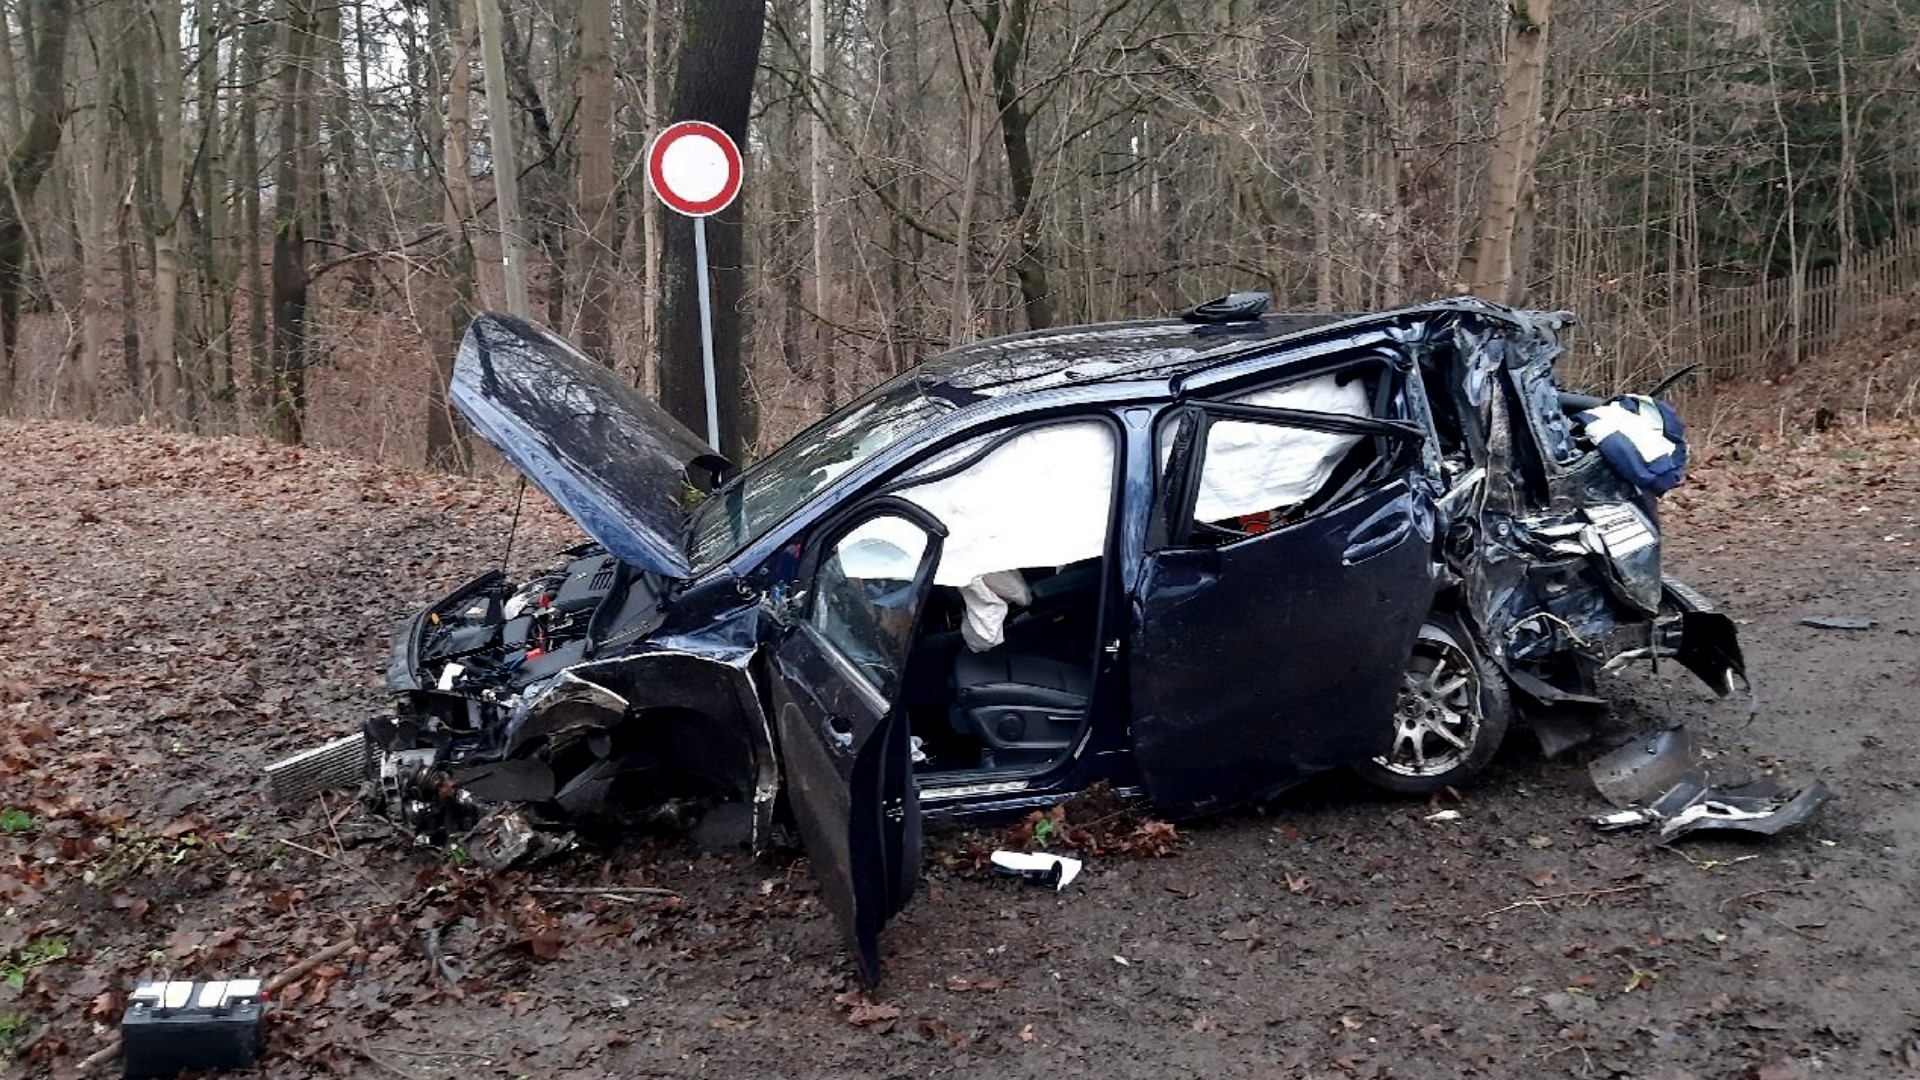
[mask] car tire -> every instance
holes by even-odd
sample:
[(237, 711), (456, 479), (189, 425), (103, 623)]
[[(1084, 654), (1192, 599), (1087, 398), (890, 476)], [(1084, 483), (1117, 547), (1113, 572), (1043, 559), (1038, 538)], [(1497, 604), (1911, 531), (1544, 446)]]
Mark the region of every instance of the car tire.
[(1393, 793), (1426, 795), (1467, 782), (1483, 770), (1497, 751), (1509, 726), (1510, 706), (1504, 676), (1483, 658), (1463, 625), (1453, 616), (1434, 615), (1423, 624), (1403, 675), (1393, 715), (1391, 742), (1386, 754), (1356, 765), (1353, 770), (1366, 782)]

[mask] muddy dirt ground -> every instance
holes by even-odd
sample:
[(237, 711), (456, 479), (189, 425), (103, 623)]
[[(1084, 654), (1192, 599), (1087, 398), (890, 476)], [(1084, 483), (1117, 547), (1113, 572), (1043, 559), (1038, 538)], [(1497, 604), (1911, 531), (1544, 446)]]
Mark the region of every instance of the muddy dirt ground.
[[(1695, 839), (1675, 849), (1589, 830), (1582, 817), (1603, 808), (1578, 760), (1550, 762), (1518, 739), (1443, 824), (1428, 803), (1386, 800), (1337, 781), (1317, 782), (1267, 808), (1181, 827), (1171, 856), (1099, 858), (1062, 894), (968, 873), (969, 836), (935, 836), (922, 894), (884, 937), (886, 982), (871, 1000), (856, 993), (837, 933), (798, 857), (757, 860), (644, 837), (501, 878), (395, 837), (342, 800), (289, 810), (266, 802), (259, 767), (382, 707), (378, 680), (391, 627), (413, 608), (500, 557), (513, 487), (397, 472), (312, 452), (125, 430), (0, 425), (0, 551), (13, 614), (0, 651), (0, 1074), (67, 1075), (111, 1037), (126, 988), (143, 975), (271, 974), (340, 941), (353, 948), (284, 990), (260, 1076), (467, 1077), (999, 1075), (1815, 1077), (1882, 1076), (1919, 1068), (1920, 780), (1920, 444), (1908, 428), (1723, 449), (1668, 500), (1670, 563), (1739, 619), (1762, 702), (1754, 720), (1672, 672), (1621, 681), (1621, 726), (1687, 721), (1728, 772), (1774, 767), (1831, 784), (1838, 798), (1809, 830), (1758, 843)], [(565, 521), (531, 503), (512, 562), (524, 570), (569, 537)], [(1821, 631), (1799, 623), (1817, 613), (1873, 617), (1871, 631)], [(653, 885), (670, 896), (551, 891)]]

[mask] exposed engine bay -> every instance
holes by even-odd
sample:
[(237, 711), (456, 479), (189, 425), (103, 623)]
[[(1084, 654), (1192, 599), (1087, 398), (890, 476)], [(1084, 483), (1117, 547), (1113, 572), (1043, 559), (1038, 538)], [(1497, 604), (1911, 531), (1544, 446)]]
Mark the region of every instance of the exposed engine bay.
[(498, 691), (507, 686), (535, 682), (589, 657), (596, 625), (606, 626), (611, 618), (595, 619), (618, 590), (622, 595), (618, 608), (639, 611), (658, 605), (658, 596), (646, 575), (634, 573), (594, 543), (561, 552), (572, 561), (517, 584), (498, 574), (480, 580), (426, 613), (418, 658), (421, 671), (433, 680), (434, 690), (470, 695), (480, 702), (499, 702)]
[[(591, 825), (598, 819), (619, 827), (681, 826), (722, 791), (682, 769), (659, 768), (661, 761), (684, 760), (647, 743), (643, 728), (627, 723), (633, 713), (627, 696), (570, 672), (608, 648), (626, 645), (659, 625), (664, 584), (588, 543), (560, 553), (570, 561), (517, 582), (494, 570), (422, 613), (398, 641), (390, 678), (406, 690), (396, 711), (367, 722), (372, 752), (364, 795), (371, 807), (439, 843), (461, 840), (476, 861), (500, 866), (565, 845), (566, 839), (537, 827)], [(635, 771), (647, 771), (654, 783), (636, 783)], [(402, 663), (417, 675), (400, 677)], [(410, 657), (397, 655), (412, 640)]]

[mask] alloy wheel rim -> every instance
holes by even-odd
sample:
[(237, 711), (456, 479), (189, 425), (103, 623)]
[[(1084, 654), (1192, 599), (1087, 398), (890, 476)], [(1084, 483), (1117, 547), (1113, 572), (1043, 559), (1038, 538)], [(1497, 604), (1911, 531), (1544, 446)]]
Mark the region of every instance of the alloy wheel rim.
[(1467, 657), (1451, 642), (1424, 639), (1403, 679), (1396, 701), (1393, 742), (1387, 753), (1374, 759), (1377, 765), (1398, 775), (1429, 778), (1458, 768), (1470, 758), (1479, 738), (1481, 723), (1477, 680)]

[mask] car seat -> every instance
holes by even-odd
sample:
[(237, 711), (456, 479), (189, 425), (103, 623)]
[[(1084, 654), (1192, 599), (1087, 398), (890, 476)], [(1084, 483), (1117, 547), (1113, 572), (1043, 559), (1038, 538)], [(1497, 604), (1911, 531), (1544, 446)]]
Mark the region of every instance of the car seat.
[(1072, 663), (1010, 643), (979, 654), (962, 649), (955, 657), (950, 718), (958, 733), (979, 739), (984, 745), (982, 766), (1044, 764), (1066, 748), (1077, 734), (1089, 706), (1093, 680), (1090, 662)]

